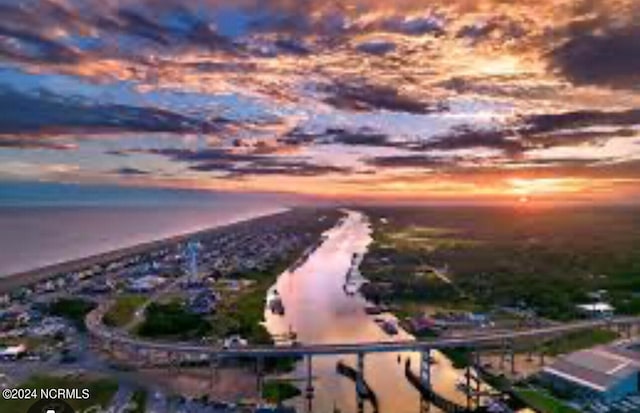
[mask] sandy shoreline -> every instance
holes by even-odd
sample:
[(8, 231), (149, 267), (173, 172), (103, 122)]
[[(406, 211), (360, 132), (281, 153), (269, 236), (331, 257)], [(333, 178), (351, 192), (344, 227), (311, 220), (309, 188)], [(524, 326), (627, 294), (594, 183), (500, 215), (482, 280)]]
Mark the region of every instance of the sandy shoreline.
[(172, 236), (170, 237), (142, 243), (131, 246), (95, 254), (85, 257), (66, 261), (49, 265), (31, 270), (11, 274), (0, 278), (0, 293), (5, 293), (17, 288), (32, 284), (52, 278), (62, 273), (71, 272), (81, 270), (91, 266), (115, 260), (134, 254), (138, 254), (153, 249), (157, 249), (180, 242), (195, 236), (206, 235), (220, 231), (227, 230), (235, 225), (245, 224), (252, 221), (256, 221), (264, 218), (287, 213), (290, 209), (256, 216), (255, 217), (224, 224), (193, 232)]

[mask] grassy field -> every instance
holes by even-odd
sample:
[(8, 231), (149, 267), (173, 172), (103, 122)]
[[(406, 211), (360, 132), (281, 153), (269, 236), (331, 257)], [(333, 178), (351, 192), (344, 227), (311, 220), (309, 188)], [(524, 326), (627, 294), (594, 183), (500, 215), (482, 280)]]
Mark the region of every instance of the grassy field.
[(579, 411), (565, 404), (565, 403), (549, 394), (539, 390), (518, 388), (514, 390), (517, 396), (530, 407), (541, 413), (580, 413)]
[(51, 315), (63, 317), (71, 321), (76, 325), (78, 329), (83, 330), (85, 329), (84, 318), (89, 312), (95, 308), (96, 304), (87, 300), (76, 298), (62, 298), (52, 303), (51, 303), (48, 310)]
[(132, 294), (130, 295), (126, 295), (118, 296), (103, 318), (103, 322), (107, 325), (113, 327), (121, 327), (126, 325), (131, 322), (137, 309), (141, 307), (147, 299), (146, 297), (141, 295)]
[[(559, 320), (577, 319), (576, 304), (590, 301), (589, 293), (606, 289), (605, 299), (611, 302), (621, 314), (640, 314), (640, 219), (640, 209), (633, 207), (560, 207), (555, 208), (479, 207), (450, 207), (365, 207), (374, 228), (374, 242), (362, 265), (363, 273), (374, 282), (385, 286), (383, 290), (373, 292), (378, 298), (396, 303), (411, 302), (449, 305), (459, 303), (487, 309), (499, 306), (519, 306), (533, 309), (541, 316)], [(438, 278), (418, 276), (426, 265), (444, 269), (453, 286)]]
[[(43, 376), (34, 376), (20, 386), (22, 388), (37, 389), (35, 390), (60, 388), (71, 389), (89, 389), (90, 398), (86, 400), (65, 400), (76, 410), (85, 410), (98, 405), (105, 409), (117, 390), (118, 386), (114, 380), (82, 377), (67, 377)], [(0, 399), (0, 412), (25, 412), (38, 400), (12, 400)]]
[(136, 390), (133, 394), (131, 401), (135, 407), (133, 410), (129, 410), (129, 413), (146, 413), (146, 408), (148, 393), (144, 390)]
[(279, 262), (272, 265), (269, 269), (262, 272), (256, 272), (244, 273), (240, 278), (255, 281), (252, 285), (239, 293), (228, 296), (217, 309), (211, 320), (215, 337), (223, 337), (232, 334), (239, 334), (253, 343), (260, 344), (271, 344), (272, 340), (265, 327), (261, 324), (264, 319), (265, 298), (268, 290), (275, 282), (278, 276), (301, 254), (303, 250), (298, 250), (285, 257)]
[(211, 325), (203, 316), (189, 312), (181, 301), (173, 301), (168, 303), (151, 303), (146, 309), (145, 314), (145, 318), (139, 326), (137, 332), (140, 336), (156, 338), (161, 337), (176, 337), (182, 339), (197, 338), (207, 335), (211, 330)]
[(544, 351), (548, 354), (553, 356), (561, 354), (564, 354), (583, 349), (590, 348), (595, 346), (609, 343), (619, 338), (619, 334), (615, 332), (607, 330), (597, 329), (598, 330), (582, 331), (566, 335), (549, 343), (544, 346)]
[(280, 380), (269, 380), (264, 383), (262, 395), (265, 400), (269, 402), (279, 404), (289, 399), (299, 396), (301, 392), (298, 388), (289, 382)]

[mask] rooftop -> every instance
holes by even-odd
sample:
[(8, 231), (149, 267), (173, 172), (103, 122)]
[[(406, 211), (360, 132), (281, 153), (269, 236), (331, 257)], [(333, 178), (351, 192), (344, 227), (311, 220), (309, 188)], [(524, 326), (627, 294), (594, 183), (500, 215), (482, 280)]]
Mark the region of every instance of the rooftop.
[(614, 311), (614, 309), (610, 304), (603, 302), (596, 302), (598, 303), (585, 304), (577, 305), (577, 309), (578, 308), (583, 311), (590, 312), (610, 312)]
[(575, 383), (592, 389), (599, 392), (605, 392), (617, 383), (633, 374), (640, 372), (640, 362), (628, 356), (615, 351), (607, 347), (599, 347), (591, 349), (579, 351), (560, 358), (554, 363), (544, 369), (545, 372)]

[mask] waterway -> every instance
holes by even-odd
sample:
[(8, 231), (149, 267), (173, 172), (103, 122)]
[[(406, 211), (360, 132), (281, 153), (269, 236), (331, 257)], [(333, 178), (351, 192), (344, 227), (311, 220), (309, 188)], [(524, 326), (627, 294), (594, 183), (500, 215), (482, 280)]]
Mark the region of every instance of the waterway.
[[(299, 266), (282, 274), (278, 279), (275, 286), (283, 301), (286, 312), (281, 316), (266, 312), (266, 327), (275, 338), (281, 337), (291, 331), (296, 332), (298, 341), (306, 344), (359, 343), (414, 339), (411, 335), (401, 329), (395, 336), (388, 336), (373, 319), (377, 317), (365, 313), (366, 300), (358, 294), (346, 295), (344, 288), (346, 274), (351, 266), (354, 254), (364, 254), (372, 241), (370, 224), (366, 216), (356, 211), (348, 211), (348, 215), (335, 227), (325, 233), (325, 241)], [(369, 354), (365, 356), (365, 379), (378, 397), (380, 413), (420, 412), (420, 398), (417, 392), (407, 381), (404, 374), (404, 360), (409, 356), (415, 369), (419, 364), (419, 355), (412, 353)], [(349, 413), (358, 411), (354, 382), (336, 373), (336, 363), (341, 360), (355, 368), (356, 361), (354, 356), (324, 356), (313, 358), (314, 394), (311, 411), (318, 413), (337, 411)], [(462, 376), (443, 355), (436, 353), (432, 373), (434, 389), (449, 399), (463, 404), (465, 396), (455, 388), (455, 384)], [(306, 398), (300, 397), (292, 401), (301, 413), (309, 410)], [(306, 376), (306, 363), (300, 362), (292, 376), (302, 378)], [(371, 406), (365, 404), (365, 411), (372, 412)], [(304, 390), (306, 384), (302, 380), (299, 387)], [(433, 406), (429, 412), (438, 412)], [(389, 313), (383, 317), (393, 318)], [(398, 364), (398, 355), (403, 361)]]

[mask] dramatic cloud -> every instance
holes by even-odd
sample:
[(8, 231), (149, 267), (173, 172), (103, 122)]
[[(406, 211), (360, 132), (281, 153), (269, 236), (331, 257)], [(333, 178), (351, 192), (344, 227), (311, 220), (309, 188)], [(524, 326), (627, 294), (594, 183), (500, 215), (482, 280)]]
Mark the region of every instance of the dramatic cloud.
[(588, 111), (584, 110), (552, 114), (548, 114), (528, 116), (525, 120), (525, 129), (531, 133), (541, 133), (567, 129), (571, 129), (584, 128), (596, 126), (625, 126), (640, 125), (640, 109), (630, 109), (622, 111)]
[(390, 86), (386, 86), (367, 84), (366, 82), (356, 81), (351, 82), (339, 81), (332, 85), (325, 88), (326, 95), (325, 102), (339, 109), (355, 111), (366, 111), (385, 110), (418, 114), (425, 114), (444, 110), (443, 105), (435, 105), (418, 100), (403, 94), (397, 89)]
[(228, 178), (235, 177), (268, 175), (315, 176), (336, 173), (349, 173), (352, 169), (331, 165), (314, 163), (300, 157), (293, 157), (281, 158), (268, 155), (252, 153), (235, 153), (229, 150), (220, 149), (187, 150), (179, 149), (167, 149), (161, 150), (141, 151), (149, 153), (166, 156), (176, 161), (189, 163), (189, 169), (200, 172), (219, 172)]
[[(61, 174), (53, 169), (33, 167), (33, 177), (191, 187), (271, 190), (285, 186), (291, 191), (371, 194), (377, 191), (390, 195), (414, 191), (426, 197), (444, 192), (505, 193), (515, 175), (561, 180), (571, 175), (584, 180), (570, 190), (587, 189), (590, 176), (601, 181), (598, 186), (613, 193), (622, 185), (632, 186), (638, 174), (640, 119), (640, 6), (636, 0), (550, 0), (546, 1), (462, 0), (342, 1), (232, 0), (116, 0), (0, 0), (0, 164), (17, 161), (24, 176), (30, 165), (80, 165)], [(567, 187), (551, 185), (549, 190), (560, 193)]]
[(148, 172), (137, 168), (129, 167), (125, 167), (114, 170), (116, 171), (113, 172), (120, 175), (128, 176), (126, 175), (132, 176), (136, 176), (147, 175), (150, 173)]
[(577, 21), (570, 26), (568, 38), (560, 45), (551, 52), (552, 65), (573, 82), (580, 85), (604, 85), (619, 88), (627, 88), (636, 89), (640, 79), (640, 18), (640, 10), (635, 10), (631, 16), (618, 16), (607, 19), (600, 15), (588, 21)]
[(431, 140), (416, 147), (416, 149), (425, 150), (451, 150), (481, 148), (485, 148), (501, 150), (510, 153), (518, 153), (525, 149), (523, 142), (515, 136), (512, 131), (502, 129), (488, 130), (476, 130), (469, 127), (456, 128), (452, 133), (436, 136)]
[(36, 149), (57, 150), (64, 151), (76, 149), (77, 145), (70, 143), (63, 142), (53, 139), (49, 139), (41, 137), (29, 137), (6, 135), (0, 135), (0, 148), (13, 149)]
[(396, 46), (394, 43), (386, 41), (368, 41), (370, 42), (365, 42), (358, 45), (357, 49), (362, 52), (375, 55), (384, 55), (395, 50)]
[(296, 128), (288, 132), (280, 141), (285, 144), (291, 144), (295, 145), (316, 143), (317, 144), (338, 143), (346, 145), (363, 146), (395, 146), (396, 144), (391, 142), (388, 135), (374, 130), (370, 128), (360, 128), (352, 130), (350, 129), (336, 127), (334, 128), (328, 128), (321, 132), (307, 132)]
[(216, 163), (203, 163), (189, 167), (194, 171), (207, 172), (225, 172), (226, 177), (258, 176), (265, 175), (303, 176), (315, 176), (339, 173), (350, 173), (352, 169), (328, 165), (321, 165), (303, 161), (297, 161), (268, 158), (256, 159), (248, 164)]
[(149, 107), (137, 107), (124, 105), (91, 103), (76, 99), (69, 99), (43, 92), (32, 94), (19, 93), (9, 89), (0, 90), (0, 105), (3, 109), (0, 118), (0, 134), (23, 134), (35, 132), (53, 132), (57, 133), (82, 130), (86, 133), (96, 133), (108, 130), (117, 131), (178, 132), (208, 132), (217, 130), (218, 126), (215, 122), (193, 118), (162, 109)]
[(448, 167), (452, 166), (459, 160), (458, 158), (424, 155), (398, 155), (394, 156), (382, 156), (366, 159), (367, 164), (377, 167), (388, 168), (422, 168), (426, 169)]

